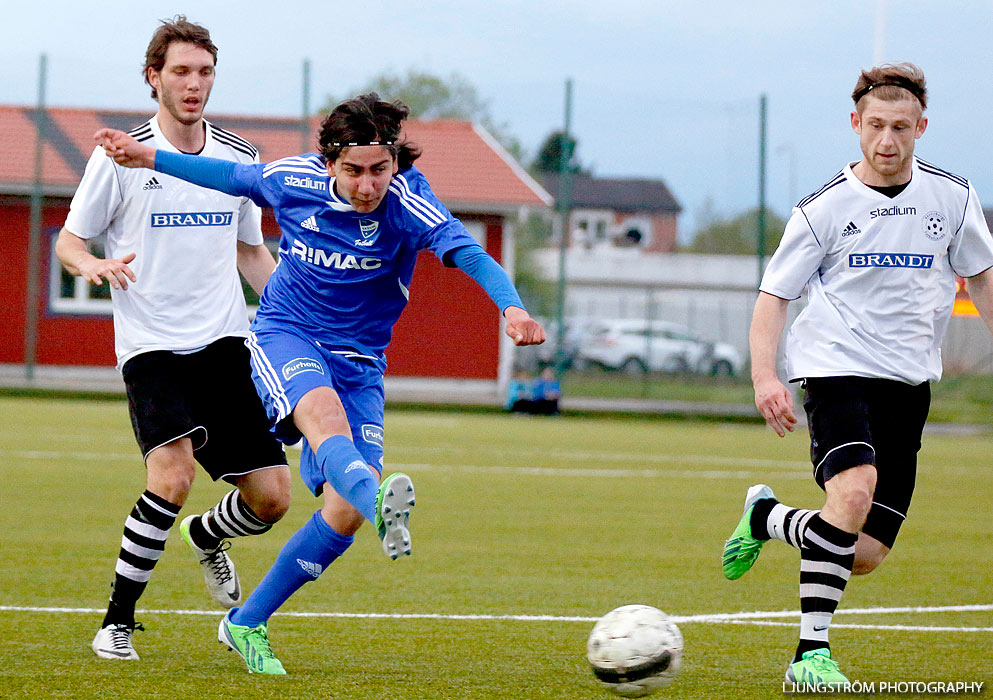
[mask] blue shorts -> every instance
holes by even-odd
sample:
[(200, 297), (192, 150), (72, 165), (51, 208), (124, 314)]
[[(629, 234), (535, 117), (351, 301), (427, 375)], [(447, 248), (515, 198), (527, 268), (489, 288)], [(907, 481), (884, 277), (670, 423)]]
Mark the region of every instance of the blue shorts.
[[(300, 399), (311, 390), (320, 387), (329, 387), (335, 390), (342, 402), (356, 448), (368, 464), (381, 473), (383, 466), (384, 432), (383, 428), (384, 404), (383, 374), (375, 361), (347, 350), (326, 348), (289, 330), (252, 331), (245, 341), (251, 352), (252, 378), (267, 412), (275, 438), (287, 444), (294, 444), (302, 437), (292, 420), (291, 414)], [(300, 467), (302, 480), (315, 495), (320, 494), (327, 480), (318, 465), (308, 442), (304, 439)]]

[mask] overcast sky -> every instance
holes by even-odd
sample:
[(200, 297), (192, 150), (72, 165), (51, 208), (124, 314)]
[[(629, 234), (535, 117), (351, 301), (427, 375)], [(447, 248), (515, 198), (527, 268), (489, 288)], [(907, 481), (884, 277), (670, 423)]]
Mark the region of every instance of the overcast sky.
[(207, 113), (295, 116), (302, 110), (302, 61), (311, 60), (312, 105), (319, 106), (327, 95), (343, 96), (385, 70), (404, 74), (410, 67), (444, 76), (459, 73), (475, 85), (496, 119), (533, 154), (547, 133), (563, 125), (564, 80), (574, 80), (573, 132), (579, 141), (579, 160), (600, 176), (663, 178), (686, 210), (679, 224), (684, 241), (693, 231), (696, 215), (709, 201), (719, 214), (730, 215), (756, 205), (758, 197), (758, 107), (760, 94), (768, 94), (768, 203), (781, 214), (860, 154), (849, 124), (850, 95), (860, 68), (872, 65), (877, 55), (888, 61), (911, 60), (925, 69), (931, 94), (930, 125), (916, 152), (927, 160), (972, 179), (984, 203), (993, 206), (993, 109), (993, 1), (888, 0), (777, 1), (549, 0), (366, 2), (172, 2), (21, 0), (3, 3), (4, 40), (0, 46), (0, 104), (34, 104), (39, 54), (48, 54), (47, 103), (62, 106), (155, 109), (139, 73), (146, 44), (159, 19), (181, 12), (208, 27), (220, 49), (217, 81)]

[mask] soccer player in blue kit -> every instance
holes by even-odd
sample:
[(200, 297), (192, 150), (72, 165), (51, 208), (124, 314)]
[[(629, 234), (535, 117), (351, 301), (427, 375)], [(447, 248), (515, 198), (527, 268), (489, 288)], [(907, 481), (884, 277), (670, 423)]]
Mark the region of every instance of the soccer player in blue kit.
[(501, 309), (508, 334), (516, 345), (540, 344), (546, 338), (543, 328), (529, 316), (508, 276), (436, 198), (422, 173), (412, 164), (421, 153), (415, 145), (400, 140), (401, 124), (410, 112), (402, 103), (384, 101), (373, 92), (340, 103), (321, 123), (319, 151), (264, 164), (248, 165), (152, 149), (120, 131), (103, 129), (94, 136), (119, 165), (152, 169), (271, 207), (281, 228), (280, 260), (264, 291), (249, 339), (254, 379), (278, 438), (290, 444), (304, 437), (300, 471), (304, 481), (315, 495), (323, 495), (323, 507), (284, 545), (273, 566), (242, 607), (231, 610), (219, 624), (218, 639), (243, 656), (251, 673), (285, 674), (267, 638), (267, 620), (297, 589), (316, 578), (353, 543), (353, 536), (365, 519), (375, 523), (388, 557), (410, 554), (409, 514), (415, 493), (409, 476), (397, 472), (378, 483), (382, 467), (385, 352), (395, 323), (406, 304), (418, 250), (429, 248), (448, 266), (457, 266), (476, 280)]

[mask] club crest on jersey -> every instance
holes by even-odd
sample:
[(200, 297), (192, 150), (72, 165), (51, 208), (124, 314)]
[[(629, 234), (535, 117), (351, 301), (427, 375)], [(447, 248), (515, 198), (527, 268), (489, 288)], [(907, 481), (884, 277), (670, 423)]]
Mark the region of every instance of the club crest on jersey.
[(382, 447), (384, 444), (384, 431), (381, 426), (370, 424), (362, 424), (362, 436), (365, 441)]
[(933, 263), (934, 256), (905, 253), (869, 253), (865, 254), (849, 254), (849, 267), (854, 268), (866, 268), (870, 267), (895, 268), (930, 269)]
[(304, 372), (313, 371), (323, 375), (324, 373), (322, 365), (318, 361), (308, 358), (296, 358), (284, 364), (281, 370), (284, 379), (288, 380), (297, 375)]
[(355, 240), (355, 246), (368, 247), (373, 245), (375, 237), (378, 233), (379, 225), (378, 221), (366, 219), (358, 219), (359, 230), (362, 238)]
[(233, 212), (183, 212), (181, 213), (151, 213), (151, 227), (188, 227), (211, 226), (229, 226), (233, 221)]
[(941, 240), (947, 234), (948, 228), (946, 217), (941, 213), (937, 211), (932, 211), (925, 214), (922, 219), (922, 228), (927, 238), (933, 241)]

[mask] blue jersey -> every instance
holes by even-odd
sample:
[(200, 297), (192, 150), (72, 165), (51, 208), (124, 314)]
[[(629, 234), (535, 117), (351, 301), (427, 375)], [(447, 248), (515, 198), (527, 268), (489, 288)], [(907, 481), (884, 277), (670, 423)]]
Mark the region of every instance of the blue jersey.
[(318, 154), (305, 154), (262, 165), (236, 167), (232, 176), (236, 185), (261, 206), (271, 206), (282, 232), (279, 263), (267, 284), (253, 328), (261, 330), (292, 326), (325, 346), (347, 348), (382, 359), (394, 326), (409, 299), (409, 289), (418, 251), (427, 248), (449, 265), (448, 253), (467, 246), (481, 247), (435, 196), (422, 173), (413, 166), (394, 176), (384, 200), (373, 213), (359, 214), (335, 191), (322, 159)]

